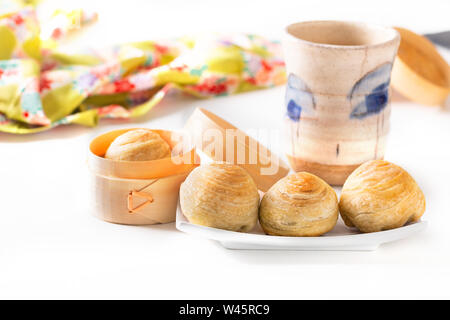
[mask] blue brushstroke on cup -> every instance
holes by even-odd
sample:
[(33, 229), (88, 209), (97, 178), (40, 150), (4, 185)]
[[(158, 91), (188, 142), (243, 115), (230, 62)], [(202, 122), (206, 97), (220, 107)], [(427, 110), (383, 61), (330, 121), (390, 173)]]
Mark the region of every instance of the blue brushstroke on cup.
[(289, 100), (287, 107), (287, 114), (290, 119), (294, 121), (299, 121), (301, 116), (301, 110), (302, 110), (301, 106), (297, 105), (295, 101), (293, 100)]
[(286, 113), (290, 120), (297, 122), (300, 121), (301, 116), (302, 112), (311, 112), (315, 107), (315, 100), (313, 95), (308, 88), (302, 79), (295, 75), (291, 73), (288, 77), (288, 82), (287, 82), (285, 99), (286, 109)]
[(388, 63), (382, 65), (364, 76), (354, 85), (348, 97), (351, 101), (352, 105), (356, 105), (350, 114), (350, 118), (361, 119), (380, 113), (388, 104), (389, 100), (389, 91), (390, 77), (392, 66), (392, 64)]

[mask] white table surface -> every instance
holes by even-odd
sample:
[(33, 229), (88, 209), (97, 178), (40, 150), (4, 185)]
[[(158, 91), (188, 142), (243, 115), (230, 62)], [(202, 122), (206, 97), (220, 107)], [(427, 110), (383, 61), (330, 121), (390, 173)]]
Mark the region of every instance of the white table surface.
[[(0, 298), (221, 298), (272, 299), (287, 298), (450, 298), (450, 112), (408, 102), (393, 101), (390, 137), (385, 159), (403, 166), (414, 176), (426, 195), (427, 207), (424, 217), (430, 224), (426, 231), (411, 238), (384, 245), (374, 252), (309, 252), (233, 251), (224, 249), (217, 243), (178, 232), (173, 224), (137, 227), (106, 223), (91, 216), (87, 195), (88, 172), (85, 164), (88, 142), (95, 135), (114, 128), (141, 126), (152, 128), (176, 129), (181, 127), (197, 106), (211, 110), (245, 130), (263, 127), (279, 129), (282, 110), (284, 87), (210, 100), (199, 100), (175, 95), (167, 98), (147, 115), (135, 122), (104, 121), (95, 129), (76, 126), (59, 127), (48, 132), (27, 136), (0, 135)], [(220, 31), (246, 31), (277, 37), (287, 22), (310, 19), (354, 19), (390, 25), (401, 25), (423, 33), (448, 29), (449, 1), (429, 1), (425, 2), (379, 1), (375, 3), (353, 1), (315, 2), (294, 5), (281, 1), (245, 3), (241, 1), (211, 2), (166, 1), (159, 3), (139, 1), (121, 1), (112, 6), (111, 2), (88, 1), (76, 3), (100, 9), (100, 22), (74, 40), (75, 44), (94, 44), (145, 39), (200, 32), (205, 29)], [(58, 7), (57, 1), (48, 1), (43, 9)]]

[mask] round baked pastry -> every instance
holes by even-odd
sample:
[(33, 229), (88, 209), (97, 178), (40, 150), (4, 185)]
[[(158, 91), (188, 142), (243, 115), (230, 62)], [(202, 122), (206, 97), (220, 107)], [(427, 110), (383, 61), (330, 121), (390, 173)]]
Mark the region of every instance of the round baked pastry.
[(131, 161), (149, 161), (169, 157), (171, 153), (169, 144), (157, 133), (153, 131), (145, 129), (136, 129), (134, 130), (130, 130), (119, 136), (114, 140), (106, 151), (105, 158), (114, 160)]
[(425, 210), (425, 197), (415, 181), (405, 170), (398, 166), (389, 162), (382, 160), (374, 160), (365, 163), (358, 167), (347, 179), (343, 187), (339, 205), (341, 215), (346, 225), (350, 227), (355, 227), (364, 232), (373, 232), (401, 227), (407, 222), (419, 220)]
[(254, 228), (258, 218), (258, 207), (260, 198), (256, 185), (248, 173), (242, 168), (236, 165), (221, 163), (215, 163), (207, 165), (203, 165), (193, 170), (181, 186), (180, 191), (180, 201), (182, 212), (191, 223), (217, 228), (242, 232), (247, 232)]
[(315, 175), (305, 172), (299, 172), (288, 176), (280, 180), (272, 186), (264, 196), (261, 202), (259, 213), (259, 220), (264, 232), (271, 235), (288, 236), (319, 236), (333, 229), (338, 219), (338, 203), (335, 191), (324, 181)]

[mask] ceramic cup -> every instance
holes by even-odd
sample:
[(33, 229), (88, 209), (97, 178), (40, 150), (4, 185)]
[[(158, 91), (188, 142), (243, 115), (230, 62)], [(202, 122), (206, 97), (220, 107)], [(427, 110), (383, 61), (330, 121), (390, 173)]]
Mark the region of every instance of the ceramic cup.
[(292, 24), (286, 27), (283, 46), (288, 76), (285, 99), (286, 143), (287, 156), (294, 171), (306, 171), (316, 174), (332, 185), (342, 185), (350, 173), (364, 161), (383, 158), (389, 126), (390, 107), (389, 102), (389, 88), (392, 66), (400, 41), (400, 36), (396, 30), (362, 23), (338, 21), (312, 21)]

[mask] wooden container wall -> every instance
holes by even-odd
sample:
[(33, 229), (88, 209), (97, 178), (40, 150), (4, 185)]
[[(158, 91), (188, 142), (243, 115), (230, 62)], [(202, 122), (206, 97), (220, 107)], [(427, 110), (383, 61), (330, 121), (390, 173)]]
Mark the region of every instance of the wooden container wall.
[(395, 27), (401, 36), (401, 41), (398, 54), (393, 67), (391, 83), (393, 87), (405, 97), (415, 102), (426, 105), (444, 105), (450, 94), (450, 66), (440, 54), (432, 43), (426, 38), (413, 32), (403, 28)]
[[(289, 168), (282, 160), (258, 142), (230, 123), (211, 112), (201, 108), (197, 108), (188, 120), (184, 128), (190, 135), (191, 141), (197, 148), (201, 150), (214, 161), (224, 161), (236, 164), (242, 167), (248, 172), (255, 182), (259, 190), (265, 192), (276, 182), (288, 174)], [(219, 133), (222, 140), (219, 144), (222, 152), (215, 153), (212, 147), (212, 142), (205, 138), (209, 129)], [(276, 169), (276, 172), (269, 174), (261, 174), (264, 168), (271, 168), (273, 165)], [(245, 162), (240, 162), (237, 155), (240, 151)], [(233, 155), (233, 159), (226, 159), (227, 152)], [(226, 132), (233, 132), (232, 136), (227, 136)], [(250, 163), (249, 159), (255, 159), (256, 163)], [(238, 136), (244, 139), (235, 139), (234, 136)]]
[[(132, 129), (123, 129), (109, 132), (96, 138), (91, 142), (88, 159), (88, 164), (91, 174), (91, 183), (90, 190), (93, 215), (103, 220), (114, 223), (134, 225), (144, 225), (160, 223), (167, 223), (175, 221), (176, 210), (180, 185), (191, 171), (198, 165), (199, 161), (194, 149), (184, 153), (181, 152), (169, 158), (150, 161), (117, 161), (104, 158), (107, 148), (116, 137)], [(174, 149), (179, 141), (180, 136), (164, 130), (151, 130), (156, 132)]]

